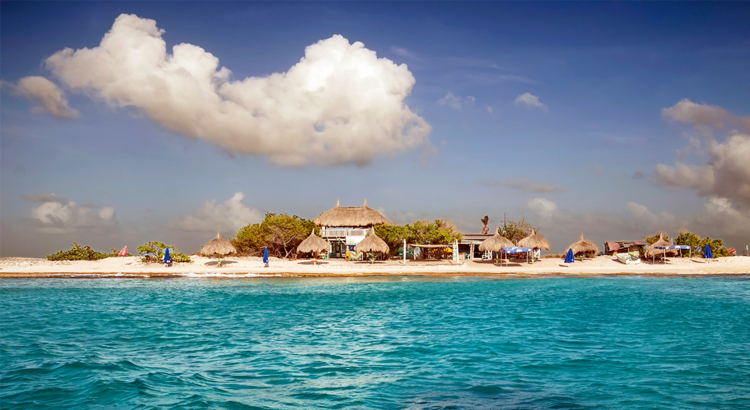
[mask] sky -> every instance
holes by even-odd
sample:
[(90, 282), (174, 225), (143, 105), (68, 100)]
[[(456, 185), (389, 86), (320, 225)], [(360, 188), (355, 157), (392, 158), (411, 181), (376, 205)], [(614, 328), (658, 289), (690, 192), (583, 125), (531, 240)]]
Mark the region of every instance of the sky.
[(492, 230), (506, 219), (526, 218), (552, 244), (551, 252), (563, 253), (582, 234), (602, 247), (605, 240), (635, 240), (662, 230), (674, 238), (683, 228), (742, 250), (750, 243), (750, 24), (750, 2), (301, 2), (1, 2), (0, 9), (0, 256), (42, 256), (68, 247), (75, 241), (102, 251), (158, 240), (192, 253), (219, 231), (226, 238), (272, 211), (311, 219), (335, 206), (369, 205), (397, 224), (442, 218), (453, 221), (463, 233), (480, 233), (485, 214)]

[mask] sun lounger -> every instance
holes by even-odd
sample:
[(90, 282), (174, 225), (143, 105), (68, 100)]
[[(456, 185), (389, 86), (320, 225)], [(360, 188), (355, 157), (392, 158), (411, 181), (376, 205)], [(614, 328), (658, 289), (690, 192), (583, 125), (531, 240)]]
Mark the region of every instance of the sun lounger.
[(641, 262), (637, 252), (633, 252), (629, 253), (614, 253), (614, 255), (618, 261), (627, 265), (638, 264)]

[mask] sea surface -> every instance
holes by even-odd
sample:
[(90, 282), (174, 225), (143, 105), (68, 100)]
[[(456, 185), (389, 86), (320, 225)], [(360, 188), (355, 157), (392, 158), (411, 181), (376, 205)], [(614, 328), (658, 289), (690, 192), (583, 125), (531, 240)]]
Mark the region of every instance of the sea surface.
[(362, 408), (389, 409), (607, 409), (750, 409), (750, 278), (746, 277), (561, 277), (505, 279), (471, 278), (369, 278), (273, 279), (0, 279), (0, 407), (7, 409), (119, 408), (258, 409)]

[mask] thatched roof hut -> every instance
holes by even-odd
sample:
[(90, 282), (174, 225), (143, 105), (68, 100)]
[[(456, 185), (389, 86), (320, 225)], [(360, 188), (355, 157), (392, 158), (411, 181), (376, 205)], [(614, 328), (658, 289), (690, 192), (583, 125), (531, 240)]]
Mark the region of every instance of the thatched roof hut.
[(313, 229), (309, 237), (308, 237), (298, 246), (297, 251), (299, 253), (322, 252), (331, 252), (331, 244), (314, 234), (314, 229)]
[(533, 228), (530, 235), (522, 239), (518, 242), (518, 246), (530, 248), (535, 249), (540, 249), (549, 250), (550, 246), (548, 242), (542, 237), (536, 234), (535, 230)]
[(479, 251), (490, 251), (501, 252), (501, 247), (513, 247), (514, 245), (510, 240), (504, 237), (499, 234), (499, 229), (496, 229), (496, 234), (489, 238), (483, 241), (479, 246)]
[(660, 258), (666, 255), (671, 256), (675, 256), (678, 252), (673, 249), (656, 249), (656, 247), (661, 246), (670, 246), (671, 244), (667, 241), (663, 239), (663, 234), (660, 233), (658, 240), (649, 246), (644, 255), (648, 258)]
[(220, 236), (218, 232), (216, 238), (210, 240), (207, 244), (203, 246), (199, 253), (204, 256), (221, 255), (233, 254), (237, 252), (234, 246), (228, 241)]
[(312, 221), (317, 225), (327, 227), (370, 227), (380, 225), (391, 225), (391, 222), (377, 211), (372, 209), (367, 206), (366, 198), (362, 207), (340, 207), (338, 200), (336, 207), (326, 212), (321, 214)]
[(358, 244), (353, 248), (357, 252), (374, 252), (389, 253), (389, 246), (380, 238), (376, 234), (373, 229), (370, 234)]
[(574, 255), (585, 254), (595, 254), (599, 252), (599, 248), (593, 243), (583, 238), (583, 234), (581, 234), (581, 239), (577, 242), (568, 247), (573, 250)]

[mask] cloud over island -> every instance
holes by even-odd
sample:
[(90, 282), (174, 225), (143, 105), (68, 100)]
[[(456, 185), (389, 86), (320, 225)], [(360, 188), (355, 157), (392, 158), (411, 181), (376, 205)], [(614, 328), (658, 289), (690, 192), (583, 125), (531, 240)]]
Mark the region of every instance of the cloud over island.
[(406, 105), (405, 101), (415, 83), (415, 78), (404, 64), (398, 65), (386, 58), (380, 58), (360, 42), (351, 43), (341, 35), (335, 35), (306, 47), (304, 56), (286, 72), (232, 81), (230, 69), (220, 66), (218, 58), (197, 45), (183, 43), (175, 45), (170, 54), (162, 37), (164, 30), (157, 27), (156, 21), (122, 13), (96, 47), (77, 49), (65, 48), (46, 59), (47, 68), (68, 88), (100, 98), (113, 107), (133, 107), (139, 109), (159, 125), (189, 137), (201, 138), (234, 153), (266, 156), (275, 163), (283, 166), (369, 164), (375, 156), (406, 151), (429, 143), (430, 125)]

